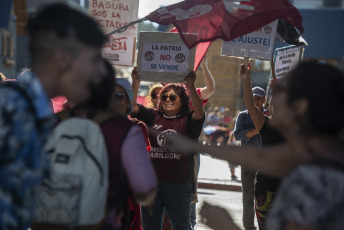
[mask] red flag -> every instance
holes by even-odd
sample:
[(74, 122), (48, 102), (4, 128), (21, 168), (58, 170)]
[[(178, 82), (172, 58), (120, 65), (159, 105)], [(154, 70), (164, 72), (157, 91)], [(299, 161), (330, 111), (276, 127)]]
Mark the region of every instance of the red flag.
[[(209, 47), (211, 43), (211, 41), (207, 41), (209, 42), (204, 42), (197, 44), (196, 49), (194, 65), (194, 70), (195, 72), (198, 68), (201, 62)], [(175, 27), (168, 32), (172, 32), (177, 33), (178, 31), (176, 27)]]
[[(201, 42), (212, 41), (218, 38), (228, 41), (252, 32), (268, 24), (277, 19), (282, 19), (296, 27), (303, 33), (302, 21), (302, 17), (298, 10), (286, 0), (195, 0), (191, 1), (184, 1), (165, 7), (160, 8), (151, 13), (147, 17), (148, 20), (164, 25), (173, 24), (177, 27), (185, 44), (190, 48)], [(240, 3), (245, 1), (245, 4)], [(187, 36), (191, 34), (192, 36)]]

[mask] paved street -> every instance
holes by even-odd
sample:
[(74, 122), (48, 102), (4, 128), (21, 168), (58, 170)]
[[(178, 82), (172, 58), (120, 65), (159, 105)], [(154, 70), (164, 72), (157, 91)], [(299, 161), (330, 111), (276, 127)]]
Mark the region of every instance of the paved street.
[[(242, 228), (242, 200), (241, 183), (237, 181), (231, 180), (230, 169), (229, 171), (228, 163), (226, 162), (214, 159), (207, 156), (201, 155), (201, 163), (199, 175), (199, 182), (201, 182), (208, 187), (214, 189), (210, 189), (198, 188), (198, 194), (199, 202), (197, 205), (197, 221), (196, 230), (207, 230), (211, 229), (201, 223), (200, 222), (200, 217), (198, 213), (202, 204), (205, 200), (210, 203), (218, 205), (225, 208), (231, 214), (233, 219), (237, 224), (238, 226)], [(239, 180), (240, 181), (240, 176), (241, 172), (240, 167), (237, 167), (235, 173)], [(223, 185), (228, 185), (226, 190), (217, 190), (220, 189), (224, 189)], [(256, 227), (258, 226), (256, 222)]]
[(225, 191), (209, 189), (199, 189), (198, 192), (199, 202), (196, 207), (197, 207), (197, 221), (196, 230), (207, 230), (211, 229), (204, 225), (200, 222), (200, 217), (198, 214), (199, 211), (203, 202), (203, 201), (207, 201), (209, 203), (218, 205), (225, 208), (231, 214), (233, 219), (237, 224), (240, 227), (242, 227), (242, 201), (241, 203), (242, 196), (242, 192)]

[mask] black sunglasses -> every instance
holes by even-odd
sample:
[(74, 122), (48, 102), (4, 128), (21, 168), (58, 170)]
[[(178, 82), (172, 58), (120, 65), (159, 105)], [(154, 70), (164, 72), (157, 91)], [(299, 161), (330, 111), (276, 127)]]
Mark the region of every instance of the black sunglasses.
[(125, 98), (126, 94), (126, 93), (121, 92), (117, 92), (115, 93), (114, 94), (114, 98), (119, 101), (123, 100)]
[(165, 101), (169, 98), (172, 102), (176, 100), (178, 96), (177, 94), (173, 94), (167, 95), (164, 94), (160, 95), (161, 100), (164, 101)]

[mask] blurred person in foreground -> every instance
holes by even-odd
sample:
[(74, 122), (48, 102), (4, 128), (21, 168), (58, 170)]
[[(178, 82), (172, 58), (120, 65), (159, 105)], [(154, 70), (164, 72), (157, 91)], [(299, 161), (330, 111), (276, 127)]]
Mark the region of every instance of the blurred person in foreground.
[[(278, 230), (283, 229), (290, 230), (343, 229), (342, 218), (344, 214), (344, 200), (343, 196), (344, 190), (344, 144), (341, 138), (344, 131), (344, 74), (331, 65), (318, 63), (314, 61), (301, 63), (284, 78), (274, 83), (272, 102), (274, 116), (269, 123), (282, 134), (286, 141), (284, 144), (260, 148), (248, 146), (238, 148), (230, 146), (224, 147), (204, 146), (176, 136), (171, 137), (170, 141), (176, 143), (172, 148), (189, 152), (200, 150), (209, 154), (214, 157), (230, 161), (252, 169), (258, 169), (266, 175), (283, 178), (272, 207), (267, 218), (266, 226), (268, 230)], [(202, 209), (201, 214), (205, 223), (213, 229), (239, 229), (225, 210), (221, 208), (206, 204)], [(336, 113), (330, 113), (322, 108), (334, 108)]]
[[(145, 123), (137, 119), (129, 117), (128, 116), (131, 112), (132, 108), (131, 103), (133, 97), (133, 93), (132, 88), (128, 80), (123, 78), (116, 78), (116, 82), (113, 93), (111, 103), (111, 110), (123, 117), (127, 119), (134, 124), (138, 125), (140, 127), (145, 141), (146, 147), (145, 149), (141, 149), (143, 148), (132, 150), (132, 152), (138, 157), (147, 156), (147, 149), (149, 152), (151, 148), (148, 136), (148, 129)], [(135, 188), (133, 190), (129, 185), (129, 190), (127, 196), (127, 204), (128, 206), (127, 211), (127, 215), (129, 219), (128, 227), (132, 230), (141, 230), (141, 205), (137, 201), (133, 195)], [(149, 178), (141, 179), (142, 182), (146, 183), (154, 179), (156, 182), (156, 177), (154, 172), (154, 178)], [(127, 169), (132, 173), (137, 174), (138, 172), (136, 168)], [(153, 166), (150, 164), (144, 164), (140, 163), (143, 168), (148, 168)], [(150, 192), (155, 195), (156, 189), (155, 189)], [(144, 206), (148, 206), (145, 203)]]
[(60, 95), (66, 96), (74, 101), (79, 102), (87, 100), (90, 94), (90, 85), (99, 81), (105, 70), (100, 50), (106, 38), (96, 22), (86, 15), (63, 4), (54, 4), (41, 9), (36, 16), (28, 20), (29, 47), (32, 63), (32, 70), (26, 72), (20, 77), (16, 90), (12, 87), (1, 87), (0, 92), (0, 122), (1, 126), (0, 143), (1, 158), (0, 163), (0, 229), (6, 230), (10, 229), (27, 230), (32, 222), (33, 212), (37, 188), (49, 169), (43, 146), (54, 124), (52, 111), (50, 107), (50, 98)]

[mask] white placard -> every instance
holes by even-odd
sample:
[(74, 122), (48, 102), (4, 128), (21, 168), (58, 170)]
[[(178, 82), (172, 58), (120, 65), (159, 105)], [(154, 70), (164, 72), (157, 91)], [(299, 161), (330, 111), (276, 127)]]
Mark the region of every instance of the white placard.
[(114, 65), (133, 66), (134, 64), (135, 57), (136, 37), (134, 36), (125, 36), (121, 34), (116, 34), (108, 37), (108, 41), (107, 42), (103, 47), (102, 51), (103, 55), (104, 58)]
[(189, 50), (187, 46), (183, 42), (178, 33), (148, 32), (141, 32), (140, 37), (138, 53), (138, 70), (141, 80), (156, 82), (183, 82), (186, 75), (194, 69), (195, 48)]
[(289, 47), (285, 47), (277, 49), (276, 48), (275, 55), (275, 59), (274, 57), (275, 63), (274, 62), (275, 67), (275, 72), (276, 78), (282, 78), (287, 75), (287, 73), (293, 69), (302, 59), (303, 55), (303, 47), (301, 46), (287, 46)]
[[(138, 18), (138, 14), (139, 0), (89, 0), (89, 15), (92, 15), (96, 20), (99, 25), (105, 33), (109, 33), (126, 25), (133, 21), (136, 21)], [(129, 27), (125, 32), (121, 33), (122, 35), (133, 36), (137, 36), (137, 31), (138, 24)]]
[(224, 41), (222, 45), (221, 55), (227, 56), (242, 57), (247, 57), (257, 59), (267, 60), (271, 60), (273, 54), (275, 38), (277, 31), (278, 20), (277, 20), (265, 26), (254, 32), (245, 35), (227, 42)]

